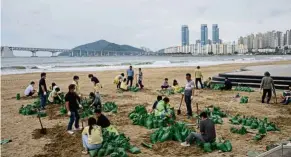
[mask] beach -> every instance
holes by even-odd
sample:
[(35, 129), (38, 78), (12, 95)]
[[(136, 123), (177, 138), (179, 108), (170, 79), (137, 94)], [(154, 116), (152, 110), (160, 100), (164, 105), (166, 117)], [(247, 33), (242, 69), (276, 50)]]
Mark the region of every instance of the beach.
[[(125, 69), (91, 72), (90, 71), (78, 72), (74, 71), (66, 72), (47, 72), (47, 87), (54, 81), (64, 92), (68, 92), (68, 85), (72, 83), (72, 77), (77, 74), (80, 78), (80, 85), (82, 94), (88, 96), (93, 89), (88, 76), (91, 73), (98, 77), (104, 87), (101, 92), (102, 102), (113, 101), (118, 105), (118, 114), (105, 114), (118, 129), (131, 139), (131, 144), (138, 146), (143, 153), (137, 155), (133, 155), (128, 152), (129, 156), (188, 156), (245, 156), (249, 150), (264, 151), (267, 145), (282, 140), (290, 138), (291, 122), (291, 105), (285, 106), (272, 103), (268, 105), (260, 103), (261, 95), (257, 89), (254, 93), (240, 92), (241, 95), (249, 96), (249, 103), (243, 105), (232, 98), (238, 93), (234, 91), (196, 90), (193, 105), (199, 103), (199, 111), (210, 105), (218, 106), (231, 115), (239, 114), (261, 118), (268, 117), (270, 121), (275, 122), (280, 128), (282, 132), (268, 132), (268, 135), (259, 142), (254, 142), (249, 134), (245, 135), (232, 134), (230, 131), (230, 125), (227, 118), (223, 119), (224, 125), (216, 125), (217, 137), (223, 137), (231, 141), (233, 148), (232, 152), (222, 153), (215, 151), (211, 153), (205, 153), (199, 148), (195, 146), (187, 147), (181, 147), (179, 142), (169, 141), (162, 143), (156, 144), (153, 149), (147, 149), (141, 146), (141, 142), (145, 141), (149, 142), (149, 135), (152, 131), (140, 126), (133, 125), (127, 116), (134, 108), (138, 104), (144, 105), (150, 109), (158, 94), (155, 90), (159, 89), (165, 78), (169, 78), (169, 83), (176, 79), (182, 87), (186, 83), (185, 74), (190, 72), (193, 76), (196, 67), (190, 66), (181, 66), (177, 67), (171, 67), (157, 68), (149, 67), (143, 69), (144, 81), (145, 89), (137, 93), (129, 92), (120, 93), (116, 92), (116, 87), (113, 83), (113, 78), (122, 72), (125, 73)], [(65, 129), (68, 122), (68, 117), (58, 115), (59, 106), (51, 107), (52, 116), (48, 116), (42, 119), (44, 127), (48, 128), (48, 135), (41, 137), (35, 137), (35, 130), (40, 128), (40, 124), (36, 116), (24, 116), (19, 114), (18, 111), (21, 106), (32, 103), (35, 99), (24, 98), (20, 100), (16, 100), (16, 94), (19, 93), (23, 96), (23, 92), (30, 81), (36, 81), (36, 87), (40, 78), (40, 73), (24, 73), (26, 74), (1, 75), (1, 139), (12, 138), (12, 142), (1, 146), (1, 152), (3, 157), (19, 156), (20, 157), (47, 156), (80, 157), (82, 148), (80, 134), (79, 132), (72, 136), (66, 134)], [(270, 65), (280, 65), (291, 64), (291, 60), (281, 60), (283, 61), (254, 62), (201, 66), (205, 79), (217, 75), (218, 73), (231, 72), (238, 70), (247, 66)], [(181, 94), (169, 95), (171, 106), (177, 109), (181, 99)], [(178, 120), (196, 124), (196, 121), (187, 120), (185, 103), (182, 104), (182, 115), (177, 116)], [(277, 95), (279, 100), (282, 92), (278, 91)], [(60, 136), (59, 143), (55, 138)], [(134, 66), (135, 73), (139, 70)], [(192, 107), (195, 113), (196, 108)]]

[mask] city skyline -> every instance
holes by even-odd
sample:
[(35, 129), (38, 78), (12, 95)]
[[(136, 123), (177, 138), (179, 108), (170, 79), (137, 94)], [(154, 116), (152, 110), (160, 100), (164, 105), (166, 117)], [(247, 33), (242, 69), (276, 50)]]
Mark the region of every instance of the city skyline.
[(103, 1), (99, 0), (93, 1), (65, 0), (60, 1), (56, 0), (45, 1), (33, 0), (22, 1), (18, 0), (3, 0), (1, 8), (2, 17), (1, 38), (1, 44), (15, 46), (34, 47), (72, 48), (78, 45), (104, 39), (115, 43), (131, 45), (137, 47), (147, 47), (155, 51), (166, 47), (181, 44), (181, 32), (177, 31), (181, 29), (181, 24), (187, 24), (189, 28), (189, 43), (195, 43), (195, 40), (200, 39), (200, 24), (219, 24), (219, 31), (220, 35), (224, 41), (237, 41), (238, 37), (247, 35), (253, 32), (265, 32), (271, 30), (277, 30), (282, 31), (287, 30), (291, 23), (290, 19), (291, 15), (291, 0), (279, 0), (275, 1), (269, 0), (262, 1), (244, 0), (237, 0), (235, 5), (229, 5), (234, 3), (230, 0), (216, 1), (212, 0), (198, 1), (186, 0), (182, 3), (178, 1), (169, 1), (165, 0), (153, 1), (148, 1), (144, 0), (138, 1), (133, 0), (115, 1)]

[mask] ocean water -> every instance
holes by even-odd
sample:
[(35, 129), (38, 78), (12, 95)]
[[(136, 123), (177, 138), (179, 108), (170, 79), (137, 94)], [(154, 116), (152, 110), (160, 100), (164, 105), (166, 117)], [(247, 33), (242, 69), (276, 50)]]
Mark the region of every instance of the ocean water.
[(39, 72), (53, 72), (86, 71), (101, 71), (110, 70), (127, 69), (130, 64), (136, 68), (145, 68), (168, 67), (197, 66), (206, 66), (223, 64), (242, 63), (264, 62), (267, 61), (291, 60), (291, 56), (286, 55), (282, 56), (278, 55), (258, 56), (246, 56), (240, 55), (238, 56), (209, 56), (201, 57), (193, 56), (182, 57), (160, 56), (122, 56), (114, 57), (116, 56), (96, 57), (33, 57), (1, 58), (1, 75), (14, 74), (32, 73)]

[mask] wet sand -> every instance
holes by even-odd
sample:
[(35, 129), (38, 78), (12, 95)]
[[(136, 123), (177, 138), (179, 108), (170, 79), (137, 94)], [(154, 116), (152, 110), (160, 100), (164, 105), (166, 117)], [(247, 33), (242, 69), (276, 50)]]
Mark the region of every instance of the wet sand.
[[(93, 74), (99, 78), (104, 87), (101, 93), (103, 102), (110, 101), (115, 101), (119, 107), (117, 114), (106, 114), (113, 124), (117, 126), (118, 130), (124, 133), (131, 138), (131, 143), (141, 148), (142, 153), (138, 155), (128, 155), (133, 156), (224, 156), (245, 156), (249, 150), (254, 150), (261, 151), (265, 150), (266, 145), (280, 140), (287, 139), (291, 136), (291, 105), (287, 106), (272, 104), (268, 106), (260, 103), (260, 92), (249, 93), (239, 92), (243, 95), (251, 97), (248, 104), (239, 104), (239, 101), (231, 99), (237, 92), (231, 91), (196, 90), (193, 104), (198, 103), (200, 111), (207, 106), (213, 105), (221, 107), (222, 110), (227, 112), (232, 115), (239, 114), (250, 116), (255, 116), (260, 118), (267, 117), (281, 128), (281, 132), (268, 132), (267, 136), (257, 143), (252, 140), (252, 134), (242, 135), (234, 134), (230, 133), (230, 125), (226, 117), (223, 125), (216, 125), (217, 137), (223, 137), (230, 140), (233, 146), (233, 151), (228, 153), (220, 153), (217, 151), (210, 153), (203, 153), (200, 148), (193, 146), (187, 148), (181, 147), (178, 142), (171, 141), (155, 145), (153, 150), (147, 149), (141, 146), (141, 142), (145, 141), (149, 141), (149, 135), (152, 131), (140, 126), (133, 125), (127, 116), (137, 104), (142, 104), (150, 108), (155, 99), (158, 94), (156, 91), (161, 85), (165, 77), (169, 78), (169, 82), (172, 84), (173, 79), (177, 79), (181, 86), (185, 84), (185, 74), (188, 73), (194, 74), (195, 67), (181, 67), (177, 68), (167, 68), (143, 69), (145, 90), (135, 93), (129, 92), (121, 93), (117, 93), (115, 85), (112, 83), (115, 76), (123, 71), (116, 71), (94, 72)], [(35, 138), (35, 130), (40, 128), (38, 120), (35, 116), (24, 116), (19, 114), (18, 111), (21, 105), (32, 103), (35, 99), (22, 99), (18, 101), (15, 98), (17, 92), (23, 95), (23, 91), (31, 80), (38, 82), (40, 73), (34, 73), (32, 74), (10, 75), (1, 76), (1, 139), (11, 138), (12, 142), (1, 146), (1, 152), (3, 157), (8, 157), (17, 156), (21, 157), (44, 156), (66, 156), (80, 157), (82, 148), (80, 136), (80, 132), (71, 137), (64, 134), (66, 126), (68, 122), (68, 117), (58, 116), (59, 106), (51, 107), (52, 116), (43, 117), (43, 124), (49, 131), (47, 136)], [(79, 75), (80, 79), (81, 90), (84, 95), (88, 95), (92, 90), (91, 83), (87, 76), (90, 72), (75, 73), (73, 72), (66, 72), (62, 73), (47, 73), (47, 86), (54, 82), (66, 93), (68, 85), (72, 82), (73, 75)], [(291, 61), (280, 61), (278, 62), (267, 62), (261, 63), (221, 65), (216, 66), (202, 67), (204, 78), (210, 77), (223, 72), (230, 72), (247, 66), (291, 64)], [(169, 96), (171, 105), (177, 109), (182, 95), (177, 94)], [(185, 114), (186, 112), (185, 103), (182, 104), (182, 115), (177, 116), (179, 120), (194, 124), (197, 122), (187, 120)]]

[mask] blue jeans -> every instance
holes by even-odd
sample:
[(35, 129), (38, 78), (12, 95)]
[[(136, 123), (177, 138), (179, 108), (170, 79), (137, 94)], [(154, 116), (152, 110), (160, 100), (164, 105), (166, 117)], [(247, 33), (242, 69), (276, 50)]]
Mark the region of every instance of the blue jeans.
[(46, 104), (46, 99), (47, 101), (46, 95), (41, 94), (40, 97), (40, 106), (41, 108), (45, 108)]
[(89, 150), (93, 150), (100, 149), (102, 146), (102, 144), (89, 144), (88, 141), (88, 135), (82, 135), (82, 139), (83, 147)]
[(75, 122), (75, 128), (79, 128), (79, 121), (80, 117), (78, 112), (76, 111), (71, 111), (71, 114), (69, 122), (67, 129), (68, 130), (72, 130), (73, 123)]
[(195, 141), (199, 141), (203, 143), (205, 142), (205, 141), (202, 136), (201, 134), (193, 132), (191, 132), (187, 137), (185, 141), (188, 143), (192, 143), (193, 141), (197, 142)]

